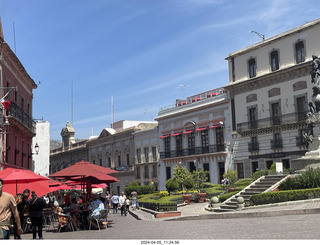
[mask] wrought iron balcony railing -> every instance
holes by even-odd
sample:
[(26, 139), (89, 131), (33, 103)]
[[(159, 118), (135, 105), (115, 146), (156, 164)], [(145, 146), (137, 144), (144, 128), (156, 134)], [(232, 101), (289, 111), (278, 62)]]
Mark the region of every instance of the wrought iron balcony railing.
[(26, 113), (19, 107), (13, 102), (11, 102), (11, 104), (8, 110), (7, 111), (7, 115), (9, 118), (12, 117), (19, 122), (29, 129), (32, 133), (35, 133), (36, 131), (36, 122)]
[(261, 119), (256, 120), (252, 120), (247, 122), (237, 124), (237, 132), (239, 133), (256, 129), (261, 128), (266, 128), (278, 125), (286, 125), (298, 122), (305, 121), (306, 117), (307, 111), (299, 111), (301, 112), (292, 113), (279, 116), (277, 116)]
[(164, 152), (160, 152), (160, 158), (162, 159), (166, 158), (170, 158), (186, 156), (203, 154), (210, 153), (214, 153), (221, 152), (225, 151), (225, 144), (217, 144), (213, 145), (198, 147), (182, 149), (169, 151)]
[(283, 144), (282, 139), (272, 139), (274, 140), (270, 140), (271, 144), (271, 149), (278, 149), (283, 148)]
[(255, 151), (259, 151), (259, 142), (249, 142), (248, 145), (248, 151), (250, 152)]

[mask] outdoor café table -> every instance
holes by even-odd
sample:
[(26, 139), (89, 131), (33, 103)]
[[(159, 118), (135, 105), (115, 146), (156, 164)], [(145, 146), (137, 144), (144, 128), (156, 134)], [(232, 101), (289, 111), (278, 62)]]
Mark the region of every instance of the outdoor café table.
[(81, 208), (79, 211), (80, 217), (79, 221), (81, 222), (81, 228), (83, 228), (83, 230), (89, 230), (89, 224), (87, 218), (89, 215), (90, 210), (89, 209), (85, 209), (81, 210)]

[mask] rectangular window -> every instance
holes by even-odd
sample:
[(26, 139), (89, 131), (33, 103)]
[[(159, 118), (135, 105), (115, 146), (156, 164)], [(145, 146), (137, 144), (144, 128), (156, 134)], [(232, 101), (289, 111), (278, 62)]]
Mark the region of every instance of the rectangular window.
[(191, 155), (195, 154), (195, 135), (194, 131), (188, 134), (188, 145), (189, 155)]
[(102, 159), (99, 159), (100, 166), (102, 166)]
[(140, 179), (140, 167), (137, 167), (136, 170), (136, 178), (139, 179)]
[(149, 171), (148, 166), (145, 166), (144, 171), (145, 171), (144, 176), (144, 178), (149, 178)]
[(255, 59), (250, 59), (248, 62), (249, 73), (249, 77), (252, 78), (256, 76), (256, 63)]
[(217, 151), (220, 152), (225, 150), (224, 143), (224, 137), (223, 128), (221, 127), (217, 127), (216, 130), (216, 139)]
[(209, 144), (208, 129), (204, 129), (206, 130), (201, 131), (201, 135), (202, 149), (202, 154), (210, 152), (209, 151)]
[(157, 167), (158, 166), (154, 165), (152, 167), (152, 176), (153, 178), (157, 177)]
[(273, 53), (272, 51), (270, 55), (271, 59), (271, 70), (274, 71), (279, 69), (279, 62), (278, 51), (273, 51)]
[(182, 148), (183, 150), (182, 143), (182, 135), (180, 134), (181, 135), (177, 135), (176, 138), (176, 147), (177, 155), (175, 156), (181, 156), (183, 155), (182, 150), (183, 152)]
[(126, 154), (127, 166), (131, 165), (130, 164), (130, 155), (128, 154)]
[(257, 137), (258, 136), (254, 136), (252, 137), (251, 138), (251, 142), (249, 144), (249, 149), (247, 149), (251, 152), (252, 151), (258, 151), (259, 149), (259, 143)]
[(258, 162), (252, 162), (252, 173), (256, 173), (254, 172), (258, 171)]
[(296, 55), (296, 63), (298, 63), (296, 64), (301, 63), (305, 61), (305, 51), (304, 44), (301, 40), (300, 42), (296, 43), (295, 47)]
[(306, 103), (306, 98), (307, 97), (304, 96), (296, 98), (296, 104), (298, 116), (298, 120), (301, 121), (306, 119), (306, 107), (307, 101)]
[(166, 180), (167, 180), (171, 178), (171, 167), (166, 167)]
[(118, 165), (120, 168), (121, 164), (121, 157), (122, 156), (118, 155)]
[(141, 149), (137, 149), (136, 151), (137, 157), (137, 162), (140, 163), (141, 163)]
[(156, 147), (152, 147), (152, 157), (154, 162), (157, 161), (157, 152)]
[(204, 171), (208, 171), (209, 173), (207, 174), (208, 180), (207, 178), (207, 182), (210, 182), (210, 174), (209, 163), (204, 163), (203, 165), (203, 169)]
[(271, 104), (272, 124), (275, 125), (280, 125), (281, 118), (280, 115), (281, 113), (280, 109), (281, 111), (280, 103), (278, 102), (274, 103)]
[(111, 168), (111, 157), (108, 157), (108, 167)]
[(149, 162), (149, 148), (144, 148), (144, 152), (145, 160), (146, 163)]
[(168, 137), (164, 139), (164, 144), (165, 142), (164, 146), (165, 144), (165, 152), (170, 152), (171, 148), (170, 147), (170, 137)]
[(249, 109), (249, 124), (251, 129), (257, 128), (257, 109), (256, 107), (252, 107), (250, 108)]

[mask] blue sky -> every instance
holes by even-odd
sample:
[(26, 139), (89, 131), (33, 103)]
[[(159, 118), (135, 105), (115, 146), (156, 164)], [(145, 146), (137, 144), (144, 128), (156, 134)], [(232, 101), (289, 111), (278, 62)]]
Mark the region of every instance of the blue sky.
[[(111, 126), (111, 98), (113, 95), (114, 111), (114, 121), (125, 120), (150, 121), (157, 117), (160, 108), (174, 104), (177, 98), (183, 98), (212, 89), (224, 86), (228, 83), (228, 65), (225, 59), (230, 53), (259, 42), (262, 38), (249, 31), (253, 30), (265, 35), (266, 39), (320, 17), (316, 2), (312, 0), (238, 0), (234, 1), (220, 0), (44, 0), (1, 0), (1, 16), (5, 39), (36, 83), (40, 82), (38, 88), (34, 90), (33, 111), (33, 118), (49, 121), (51, 126), (51, 138), (61, 140), (60, 133), (67, 121), (72, 121), (76, 132), (75, 138), (84, 139), (94, 135), (99, 135), (103, 128)], [(185, 85), (183, 91), (178, 87)], [(73, 101), (71, 96), (73, 83)]]

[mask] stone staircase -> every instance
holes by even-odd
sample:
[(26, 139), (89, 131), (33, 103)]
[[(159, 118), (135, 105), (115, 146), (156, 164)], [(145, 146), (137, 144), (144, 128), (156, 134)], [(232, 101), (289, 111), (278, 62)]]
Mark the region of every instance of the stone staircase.
[(273, 187), (281, 182), (288, 175), (271, 175), (269, 176), (264, 176), (260, 178), (247, 187), (243, 190), (225, 201), (221, 204), (219, 209), (214, 209), (215, 212), (221, 212), (236, 211), (238, 207), (237, 204), (237, 199), (239, 196), (243, 197), (243, 198), (245, 202), (245, 206), (249, 206), (250, 205), (249, 200), (250, 196), (261, 193), (267, 191), (271, 191), (270, 188)]

